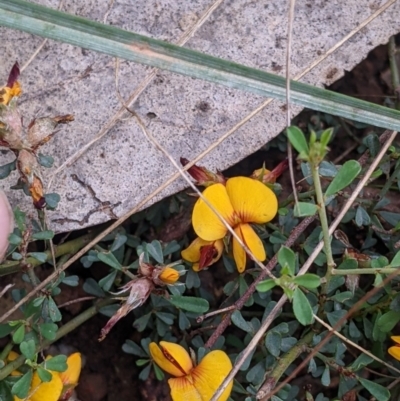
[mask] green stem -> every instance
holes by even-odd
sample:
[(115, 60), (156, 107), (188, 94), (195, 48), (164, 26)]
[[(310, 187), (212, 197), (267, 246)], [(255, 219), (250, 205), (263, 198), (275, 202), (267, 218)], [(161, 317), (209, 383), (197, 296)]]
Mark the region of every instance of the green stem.
[(268, 373), (268, 377), (259, 391), (264, 391), (269, 394), (275, 387), (277, 383), (281, 377), (287, 370), (292, 363), (304, 352), (305, 352), (308, 346), (311, 342), (314, 336), (314, 332), (310, 331), (301, 339), (287, 352), (279, 359), (279, 361), (271, 373)]
[(395, 106), (396, 109), (400, 109), (400, 101), (399, 96), (400, 84), (399, 73), (396, 58), (396, 47), (395, 38), (393, 35), (389, 40), (388, 49), (388, 53), (391, 72), (393, 91), (396, 97)]
[(400, 268), (388, 267), (382, 267), (380, 268), (373, 268), (351, 269), (333, 269), (331, 273), (333, 275), (339, 276), (344, 275), (351, 275), (372, 274), (389, 274), (398, 273), (400, 276)]
[(4, 348), (0, 353), (0, 359), (1, 361), (5, 361), (5, 360), (12, 349), (14, 345), (14, 344), (11, 340)]
[(323, 236), (324, 245), (324, 249), (327, 260), (327, 271), (325, 277), (325, 282), (322, 286), (322, 294), (326, 294), (328, 289), (332, 274), (332, 270), (334, 269), (335, 265), (333, 258), (331, 247), (331, 241), (329, 233), (329, 226), (326, 211), (324, 197), (321, 184), (319, 173), (319, 165), (310, 162), (314, 184), (315, 191), (317, 200), (318, 210), (321, 225)]
[[(74, 254), (77, 252), (90, 242), (99, 232), (98, 230), (94, 230), (83, 236), (70, 241), (55, 247), (55, 256), (56, 258), (66, 254)], [(20, 271), (22, 267), (20, 261), (7, 261), (0, 265), (0, 276), (11, 274)], [(29, 257), (23, 262), (33, 267), (35, 267), (43, 263), (32, 257)], [(47, 260), (51, 260), (51, 250), (46, 250)]]
[[(37, 352), (39, 352), (50, 345), (66, 335), (81, 325), (92, 317), (96, 315), (101, 308), (107, 305), (111, 304), (115, 302), (115, 300), (110, 298), (100, 300), (97, 304), (96, 304), (86, 310), (80, 314), (58, 329), (56, 336), (53, 340), (47, 340), (43, 341), (41, 345), (37, 347)], [(4, 368), (0, 370), (0, 381), (4, 379), (11, 374), (11, 372), (17, 369), (22, 365), (23, 365), (26, 359), (22, 354), (17, 359), (7, 364)]]

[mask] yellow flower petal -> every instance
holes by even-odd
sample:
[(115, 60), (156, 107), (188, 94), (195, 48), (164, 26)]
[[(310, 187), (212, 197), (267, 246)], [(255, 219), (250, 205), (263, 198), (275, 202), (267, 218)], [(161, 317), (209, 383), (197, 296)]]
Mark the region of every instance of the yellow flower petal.
[(400, 361), (400, 346), (396, 346), (398, 345), (394, 346), (393, 346), (388, 349), (388, 352), (391, 356)]
[(36, 371), (33, 375), (30, 391), (30, 394), (32, 394), (29, 399), (31, 401), (58, 401), (61, 395), (63, 387), (62, 381), (58, 372), (52, 371), (52, 379), (48, 382), (42, 382), (39, 376)]
[(400, 344), (400, 336), (391, 336), (391, 339), (398, 344)]
[(226, 190), (234, 210), (240, 219), (242, 223), (265, 223), (273, 219), (277, 213), (278, 205), (277, 198), (273, 191), (259, 181), (246, 177), (235, 177), (228, 180), (226, 186)]
[(77, 385), (81, 371), (82, 361), (81, 354), (77, 352), (70, 355), (67, 359), (67, 365), (68, 367), (66, 371), (59, 373), (61, 379), (64, 385)]
[(222, 255), (224, 248), (224, 244), (222, 240), (210, 241), (206, 241), (199, 237), (197, 237), (188, 247), (181, 252), (182, 258), (192, 263), (193, 270), (197, 272), (201, 270), (200, 268), (201, 252), (202, 248), (207, 247), (212, 245), (216, 251), (216, 255), (209, 260), (206, 265), (202, 265), (202, 269), (211, 265), (215, 263)]
[[(226, 235), (227, 229), (216, 215), (202, 199), (198, 199), (194, 207), (192, 218), (192, 222), (194, 230), (198, 236), (205, 240), (210, 241), (221, 239)], [(214, 184), (203, 191), (204, 196), (231, 226), (235, 221), (235, 214), (227, 192), (225, 186), (221, 184)]]
[[(232, 363), (224, 351), (212, 351), (202, 359), (198, 366), (194, 368), (188, 376), (168, 380), (171, 390), (171, 396), (173, 401), (209, 401), (215, 392), (232, 368)], [(231, 392), (233, 383), (232, 381), (218, 399), (220, 401), (227, 401)]]
[(157, 364), (161, 368), (165, 371), (173, 376), (177, 377), (181, 377), (186, 375), (193, 369), (193, 364), (191, 359), (187, 351), (180, 345), (168, 342), (161, 341), (159, 347), (155, 342), (150, 343), (149, 348), (150, 353), (153, 359)]
[[(262, 242), (253, 229), (249, 224), (240, 224), (234, 231), (253, 254), (259, 261), (263, 261), (266, 259), (266, 255), (264, 247)], [(233, 237), (233, 254), (236, 265), (239, 273), (243, 272), (246, 266), (246, 253), (242, 247), (237, 240)]]
[(161, 273), (158, 278), (164, 283), (167, 284), (174, 284), (178, 280), (180, 276), (178, 271), (174, 269), (169, 267), (165, 267)]

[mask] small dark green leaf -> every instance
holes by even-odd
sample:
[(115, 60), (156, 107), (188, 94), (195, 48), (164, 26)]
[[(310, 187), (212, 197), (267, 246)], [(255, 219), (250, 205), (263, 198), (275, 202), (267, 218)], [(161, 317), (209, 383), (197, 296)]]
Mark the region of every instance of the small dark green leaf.
[(38, 367), (37, 372), (39, 377), (42, 381), (43, 382), (49, 382), (52, 378), (52, 374), (48, 371), (40, 367)]
[(32, 236), (33, 239), (40, 240), (49, 240), (53, 238), (54, 236), (54, 232), (50, 230), (45, 230), (47, 231), (43, 231), (35, 233)]
[(295, 205), (294, 212), (294, 216), (297, 217), (301, 217), (312, 216), (316, 214), (318, 210), (318, 206), (312, 203), (304, 202), (299, 202)]
[(295, 253), (289, 248), (284, 246), (282, 246), (279, 251), (278, 254), (278, 261), (282, 268), (284, 268), (288, 269), (288, 274), (293, 277), (295, 273), (296, 257)]
[(118, 233), (115, 238), (113, 243), (111, 246), (109, 251), (112, 252), (116, 251), (117, 250), (127, 242), (127, 236), (122, 234)]
[(13, 161), (13, 162), (0, 166), (0, 179), (4, 179), (9, 176), (10, 173), (16, 169), (16, 160)]
[(18, 245), (22, 243), (22, 238), (19, 236), (13, 233), (9, 235), (8, 239), (10, 244), (14, 245)]
[(20, 346), (19, 347), (22, 354), (29, 360), (34, 360), (34, 359), (36, 352), (36, 345), (34, 340), (32, 339), (30, 340), (21, 342)]
[(47, 254), (43, 252), (32, 252), (28, 254), (28, 255), (38, 260), (39, 262), (44, 263), (47, 261)]
[(104, 291), (109, 291), (114, 283), (117, 274), (117, 270), (114, 270), (109, 274), (100, 280), (99, 279), (99, 284), (101, 288), (103, 288)]
[(383, 314), (377, 321), (378, 328), (383, 332), (386, 333), (392, 330), (397, 324), (400, 320), (400, 312), (392, 311), (392, 310)]
[[(327, 314), (327, 318), (329, 322), (332, 327), (335, 327), (336, 330), (338, 330), (341, 328), (336, 327), (336, 324), (348, 313), (344, 310), (335, 310), (331, 312), (328, 312)], [(346, 320), (343, 320), (340, 327), (342, 327), (346, 322)]]
[(330, 371), (328, 365), (325, 365), (325, 368), (323, 373), (321, 377), (321, 384), (327, 387), (328, 386), (330, 385), (330, 380), (331, 382), (330, 375)]
[(367, 366), (373, 362), (375, 360), (369, 356), (363, 353), (361, 353), (357, 358), (349, 367), (350, 370), (354, 372), (356, 372), (361, 369)]
[(0, 324), (0, 338), (3, 338), (10, 334), (14, 329), (14, 327), (8, 324)]
[(298, 127), (294, 126), (291, 126), (287, 128), (287, 132), (288, 138), (291, 144), (296, 150), (299, 154), (299, 158), (306, 159), (308, 155), (309, 151), (308, 143), (307, 142), (304, 134)]
[(50, 168), (53, 166), (54, 162), (54, 160), (52, 156), (46, 155), (40, 153), (37, 155), (37, 159), (40, 165), (46, 168)]
[(137, 331), (142, 332), (146, 328), (148, 323), (151, 316), (151, 313), (149, 313), (142, 316), (134, 321), (133, 326)]
[(374, 396), (377, 400), (378, 401), (388, 401), (390, 397), (390, 393), (388, 389), (377, 383), (369, 380), (358, 377), (359, 382), (370, 392), (372, 396)]
[(17, 328), (12, 337), (13, 341), (15, 344), (19, 344), (24, 340), (25, 334), (25, 327), (23, 324)]
[(351, 184), (354, 179), (358, 176), (361, 171), (361, 167), (360, 163), (354, 160), (346, 161), (328, 187), (325, 193), (325, 197), (327, 197), (335, 194), (346, 187)]
[(250, 333), (254, 330), (253, 329), (251, 325), (244, 319), (240, 311), (236, 310), (237, 311), (234, 311), (231, 317), (232, 322), (239, 328), (244, 331)]
[(51, 193), (49, 194), (45, 194), (45, 198), (47, 206), (46, 207), (51, 210), (55, 210), (57, 207), (60, 200), (60, 195), (56, 193)]
[(50, 340), (54, 340), (56, 337), (56, 333), (58, 329), (58, 326), (54, 323), (43, 323), (39, 325), (39, 330), (42, 336), (47, 339)]
[(193, 297), (179, 296), (171, 296), (168, 301), (170, 302), (178, 308), (192, 312), (197, 313), (206, 313), (209, 309), (209, 304), (207, 300), (202, 298)]
[(62, 317), (62, 316), (55, 302), (52, 297), (49, 297), (48, 300), (48, 312), (50, 319), (54, 322), (56, 322), (61, 321)]
[(12, 387), (11, 391), (13, 395), (17, 396), (19, 398), (24, 399), (27, 397), (30, 387), (32, 379), (32, 374), (33, 376), (32, 370), (30, 370), (22, 376)]
[(181, 310), (179, 310), (179, 326), (180, 330), (184, 331), (185, 330), (189, 329), (191, 326), (190, 322), (185, 313)]
[(314, 289), (320, 286), (320, 278), (318, 275), (310, 273), (306, 273), (306, 274), (294, 277), (294, 282), (298, 285), (302, 286), (309, 289)]
[(109, 252), (99, 252), (97, 255), (98, 259), (104, 263), (112, 267), (117, 270), (121, 270), (122, 268), (122, 266), (116, 258), (113, 253)]
[(64, 355), (57, 355), (43, 362), (42, 364), (46, 369), (59, 372), (63, 372), (67, 370), (68, 366), (67, 365), (67, 357)]
[(359, 227), (366, 226), (370, 225), (371, 221), (370, 217), (366, 210), (361, 206), (358, 206), (355, 217), (355, 221), (357, 226)]
[[(139, 377), (140, 380), (145, 381), (149, 376), (151, 369), (152, 364), (150, 364), (147, 366), (140, 372)], [(163, 375), (163, 373), (161, 369), (156, 365), (154, 363), (154, 369), (156, 376), (158, 380), (162, 380), (163, 379), (159, 379), (159, 374)]]
[(158, 240), (153, 240), (151, 243), (146, 245), (146, 249), (149, 254), (157, 263), (161, 264), (164, 262), (164, 258), (161, 244)]
[(105, 297), (105, 293), (98, 284), (93, 278), (88, 278), (85, 282), (83, 286), (83, 290), (89, 294), (99, 297)]
[(294, 291), (292, 303), (293, 311), (297, 320), (303, 325), (310, 325), (313, 321), (313, 313), (312, 308), (309, 301), (303, 292), (297, 287)]
[(278, 357), (280, 353), (282, 338), (280, 334), (274, 331), (269, 331), (266, 336), (265, 341), (265, 345), (267, 349), (273, 356)]
[(148, 356), (143, 350), (143, 349), (134, 342), (133, 341), (128, 339), (129, 340), (126, 340), (122, 347), (122, 350), (126, 353), (131, 354), (137, 356), (141, 358), (147, 358)]
[(173, 314), (165, 312), (157, 311), (155, 314), (157, 317), (159, 319), (165, 323), (167, 325), (172, 325), (174, 321), (174, 317), (175, 317)]
[(67, 276), (63, 278), (62, 283), (71, 287), (75, 287), (79, 285), (79, 277), (76, 275), (70, 275), (72, 276)]
[(273, 279), (269, 279), (262, 281), (256, 285), (256, 287), (257, 291), (262, 292), (266, 292), (272, 289), (272, 288), (276, 286), (275, 280)]

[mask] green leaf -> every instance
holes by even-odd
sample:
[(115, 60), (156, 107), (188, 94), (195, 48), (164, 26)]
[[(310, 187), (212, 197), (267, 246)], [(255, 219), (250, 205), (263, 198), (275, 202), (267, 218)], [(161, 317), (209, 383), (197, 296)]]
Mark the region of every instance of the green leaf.
[(23, 324), (17, 328), (12, 337), (13, 341), (15, 344), (19, 344), (24, 340), (25, 334), (25, 327)]
[(50, 230), (45, 230), (47, 231), (38, 232), (32, 235), (32, 238), (38, 240), (49, 240), (53, 238), (54, 236), (54, 232)]
[(209, 304), (207, 300), (202, 298), (182, 296), (177, 296), (173, 295), (167, 300), (171, 303), (178, 308), (199, 314), (207, 312), (209, 309)]
[(294, 216), (297, 217), (301, 217), (312, 216), (316, 214), (318, 210), (318, 206), (312, 203), (304, 202), (298, 202), (295, 204), (294, 211)]
[(358, 206), (355, 217), (355, 220), (356, 224), (358, 227), (367, 226), (371, 223), (371, 220), (369, 215), (365, 209), (361, 206)]
[(117, 274), (117, 270), (114, 270), (109, 274), (101, 279), (98, 284), (105, 291), (109, 291), (114, 283)]
[(354, 372), (356, 372), (361, 369), (362, 369), (370, 364), (374, 362), (374, 359), (367, 355), (363, 353), (361, 353), (357, 358), (349, 367), (350, 370)]
[(309, 301), (303, 292), (297, 287), (294, 291), (292, 303), (293, 311), (297, 320), (304, 326), (311, 324), (313, 321), (313, 313), (312, 308)]
[(135, 320), (132, 326), (138, 331), (141, 332), (146, 328), (148, 323), (151, 316), (151, 313), (148, 313)]
[[(130, 32), (119, 28), (65, 13), (21, 0), (0, 1), (0, 25), (71, 44), (83, 48), (100, 52), (116, 57), (144, 64), (231, 87), (266, 97), (273, 97), (285, 102), (286, 90), (286, 82), (285, 77), (269, 73), (195, 51), (186, 47), (182, 47)], [(400, 131), (400, 113), (396, 110), (370, 103), (300, 82), (291, 81), (291, 102), (312, 109), (377, 126)]]
[(60, 200), (61, 199), (59, 194), (55, 193), (51, 193), (49, 194), (45, 194), (46, 206), (47, 209), (54, 210), (56, 209)]
[(325, 130), (320, 134), (320, 142), (323, 148), (326, 148), (330, 141), (332, 137), (333, 132), (333, 128), (329, 128)]
[(67, 370), (68, 366), (67, 365), (67, 357), (64, 355), (57, 355), (43, 362), (42, 364), (46, 369), (59, 372), (63, 372)]
[(32, 252), (28, 253), (28, 255), (34, 258), (39, 261), (39, 262), (44, 263), (47, 261), (47, 254), (43, 252)]
[(12, 387), (11, 391), (13, 395), (17, 396), (19, 398), (23, 399), (27, 397), (29, 391), (33, 373), (32, 370), (30, 370), (22, 376)]
[(13, 162), (0, 166), (0, 180), (3, 179), (4, 179), (9, 176), (10, 173), (16, 169), (16, 158)]
[(390, 264), (391, 267), (400, 267), (400, 251), (398, 251), (393, 258)]
[(299, 154), (299, 158), (307, 160), (308, 158), (309, 151), (309, 147), (306, 139), (304, 134), (298, 127), (294, 126), (291, 126), (287, 128), (287, 132), (288, 138), (291, 144), (296, 150)]
[(50, 168), (52, 167), (54, 163), (54, 159), (52, 156), (46, 155), (40, 153), (37, 155), (37, 159), (40, 165), (46, 168)]
[(99, 252), (97, 255), (98, 259), (104, 263), (108, 265), (117, 270), (122, 270), (122, 266), (116, 258), (113, 253), (109, 252)]
[(76, 275), (70, 275), (72, 276), (67, 276), (62, 279), (62, 283), (71, 287), (75, 287), (79, 285), (79, 277)]
[(280, 353), (282, 341), (282, 337), (281, 336), (278, 332), (274, 331), (269, 331), (266, 336), (265, 341), (265, 345), (267, 349), (273, 356), (278, 357)]
[(37, 369), (37, 372), (39, 377), (42, 381), (43, 382), (49, 382), (52, 378), (52, 373), (44, 369), (39, 366)]
[(111, 252), (113, 252), (117, 250), (124, 245), (127, 241), (127, 236), (122, 234), (118, 233), (115, 238), (113, 243), (109, 250)]
[(376, 401), (388, 401), (390, 397), (390, 393), (388, 389), (377, 383), (369, 380), (358, 377), (358, 380), (371, 394), (373, 396), (378, 400)]
[(248, 333), (254, 332), (252, 327), (243, 317), (240, 311), (236, 310), (237, 311), (234, 311), (231, 317), (232, 322), (239, 328), (244, 331)]
[(325, 198), (335, 194), (343, 189), (352, 183), (354, 179), (358, 176), (361, 171), (361, 166), (359, 162), (354, 160), (350, 160), (345, 162), (336, 175), (328, 187), (325, 193)]
[(311, 273), (306, 273), (306, 274), (294, 277), (294, 282), (298, 285), (302, 286), (309, 289), (314, 289), (320, 286), (320, 281), (321, 281), (319, 276)]
[(329, 386), (331, 381), (330, 376), (330, 370), (328, 365), (325, 365), (325, 368), (323, 373), (321, 377), (321, 384), (326, 387)]
[(56, 337), (56, 333), (58, 329), (58, 326), (54, 323), (41, 323), (43, 324), (39, 324), (39, 330), (42, 336), (46, 339), (50, 340), (54, 340)]
[(12, 326), (8, 324), (0, 324), (0, 338), (3, 338), (10, 334), (14, 329), (14, 326)]
[(164, 258), (161, 244), (158, 240), (153, 240), (152, 243), (146, 245), (146, 249), (149, 254), (157, 263), (161, 264), (164, 262)]
[(83, 290), (89, 294), (99, 297), (105, 297), (105, 293), (95, 280), (92, 278), (88, 278), (85, 282), (83, 286)]
[(54, 322), (56, 322), (61, 321), (62, 317), (62, 316), (55, 302), (52, 297), (48, 297), (50, 298), (46, 299), (43, 305), (43, 309), (45, 314)]
[(31, 340), (25, 341), (22, 342), (19, 347), (20, 348), (20, 352), (24, 355), (26, 359), (33, 361), (35, 357), (36, 351), (36, 345), (34, 340), (32, 338)]
[(288, 274), (293, 277), (295, 273), (296, 257), (295, 253), (289, 248), (284, 246), (282, 246), (279, 251), (278, 254), (278, 261), (282, 268), (287, 268), (288, 270)]
[(378, 327), (382, 332), (386, 333), (392, 330), (397, 324), (400, 320), (400, 312), (392, 311), (388, 311), (378, 318), (376, 323)]
[(266, 292), (272, 289), (272, 288), (276, 286), (275, 280), (273, 279), (269, 279), (262, 281), (256, 285), (256, 287), (257, 291), (262, 292)]
[(131, 354), (137, 356), (141, 358), (145, 358), (149, 356), (143, 351), (143, 349), (134, 342), (133, 341), (128, 339), (129, 340), (126, 340), (122, 347), (122, 350), (126, 353)]

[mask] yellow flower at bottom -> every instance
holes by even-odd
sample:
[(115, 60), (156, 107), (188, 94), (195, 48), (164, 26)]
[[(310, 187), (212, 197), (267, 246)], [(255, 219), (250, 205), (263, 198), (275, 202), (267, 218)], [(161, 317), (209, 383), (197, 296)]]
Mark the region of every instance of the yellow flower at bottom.
[[(171, 396), (173, 401), (209, 401), (215, 392), (232, 368), (232, 364), (226, 353), (218, 350), (212, 351), (204, 357), (198, 365), (194, 366), (187, 351), (179, 345), (162, 341), (159, 346), (155, 343), (151, 343), (149, 347), (150, 353), (155, 361), (161, 368), (175, 377), (168, 380), (171, 391)], [(231, 381), (217, 401), (227, 401), (231, 392), (233, 383)]]
[(197, 237), (186, 249), (182, 250), (181, 254), (182, 258), (192, 263), (193, 270), (197, 272), (206, 268), (215, 263), (222, 255), (224, 245), (222, 240), (210, 241), (206, 241), (199, 237)]
[[(235, 177), (227, 180), (226, 185), (215, 184), (205, 189), (203, 195), (208, 201), (220, 214), (234, 230), (237, 235), (259, 261), (266, 260), (266, 254), (262, 242), (249, 223), (263, 224), (273, 219), (277, 213), (278, 203), (276, 196), (273, 191), (259, 181), (246, 177)], [(207, 241), (215, 241), (221, 239), (227, 234), (228, 230), (215, 213), (202, 199), (198, 199), (193, 209), (192, 222), (194, 230), (199, 237)], [(246, 264), (246, 253), (235, 238), (233, 238), (233, 253), (237, 268), (240, 273), (244, 271)]]
[(398, 343), (388, 349), (388, 352), (391, 356), (400, 361), (400, 336), (391, 336), (391, 338), (394, 342)]

